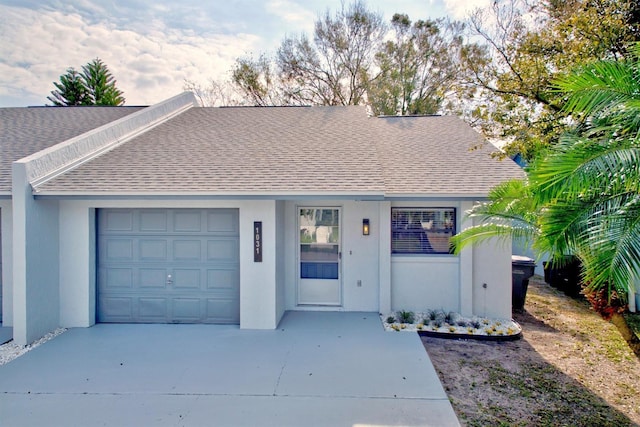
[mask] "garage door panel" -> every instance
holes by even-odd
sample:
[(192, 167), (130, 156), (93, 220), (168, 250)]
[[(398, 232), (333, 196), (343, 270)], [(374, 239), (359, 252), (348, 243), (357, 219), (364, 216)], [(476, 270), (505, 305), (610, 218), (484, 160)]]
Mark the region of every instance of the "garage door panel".
[(207, 272), (207, 289), (213, 290), (220, 289), (224, 289), (228, 290), (237, 291), (236, 283), (238, 282), (239, 278), (236, 269), (208, 269)]
[(239, 309), (236, 309), (234, 305), (230, 304), (230, 300), (226, 299), (211, 299), (207, 299), (206, 303), (207, 323), (234, 323), (229, 319), (233, 319), (239, 317)]
[(202, 211), (187, 211), (185, 212), (175, 212), (174, 222), (174, 226), (173, 230), (176, 232), (181, 232), (198, 233), (202, 231)]
[(143, 297), (141, 298), (137, 298), (138, 308), (138, 314), (140, 319), (147, 322), (154, 321), (165, 321), (168, 319), (167, 310), (167, 298), (149, 297)]
[(104, 285), (105, 290), (112, 289), (117, 289), (126, 288), (131, 289), (133, 286), (134, 280), (133, 278), (134, 272), (132, 268), (108, 268), (103, 270), (104, 274), (103, 287)]
[(233, 234), (237, 234), (239, 228), (238, 217), (232, 211), (224, 210), (226, 211), (214, 212), (207, 212), (207, 232), (216, 232)]
[(104, 231), (109, 232), (113, 232), (132, 231), (134, 222), (133, 217), (133, 211), (129, 210), (120, 210), (116, 211), (112, 211), (106, 212), (104, 219), (104, 223), (103, 227)]
[(106, 240), (106, 245), (104, 255), (106, 260), (134, 260), (133, 240), (130, 238), (120, 239), (116, 239), (110, 238)]
[(182, 209), (100, 209), (98, 213), (98, 274), (97, 317), (99, 322), (156, 323), (239, 323), (239, 266), (238, 211), (234, 209), (206, 210)]
[(238, 243), (237, 239), (223, 238), (213, 240), (213, 239), (207, 241), (207, 261), (214, 261), (234, 263), (238, 262), (239, 252)]
[(185, 260), (196, 261), (200, 261), (202, 256), (202, 244), (200, 240), (191, 239), (189, 240), (177, 240), (173, 242), (173, 259), (178, 261)]
[(138, 270), (139, 278), (140, 279), (135, 282), (139, 283), (139, 288), (145, 288), (166, 289), (167, 282), (167, 278), (169, 274), (166, 269), (143, 268)]
[(167, 242), (166, 240), (153, 240), (145, 239), (139, 241), (139, 261), (165, 261), (168, 259)]
[(133, 299), (130, 297), (103, 297), (99, 299), (99, 307), (98, 305), (99, 312), (108, 313), (111, 318), (116, 319), (130, 319), (133, 315)]
[(174, 282), (173, 284), (175, 289), (184, 289), (201, 290), (201, 281), (202, 269), (174, 269)]
[(201, 299), (195, 298), (176, 298), (172, 300), (173, 310), (173, 317), (176, 321), (185, 322), (195, 322), (201, 320), (201, 315), (202, 311), (201, 306)]
[(168, 232), (168, 215), (166, 211), (150, 210), (152, 211), (139, 211), (139, 228), (141, 232)]

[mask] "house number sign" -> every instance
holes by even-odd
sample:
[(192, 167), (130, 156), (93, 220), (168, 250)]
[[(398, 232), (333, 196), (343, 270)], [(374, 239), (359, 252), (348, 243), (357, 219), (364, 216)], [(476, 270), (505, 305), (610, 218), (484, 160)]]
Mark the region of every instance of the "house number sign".
[(254, 262), (262, 262), (262, 223), (263, 222), (259, 221), (254, 223)]

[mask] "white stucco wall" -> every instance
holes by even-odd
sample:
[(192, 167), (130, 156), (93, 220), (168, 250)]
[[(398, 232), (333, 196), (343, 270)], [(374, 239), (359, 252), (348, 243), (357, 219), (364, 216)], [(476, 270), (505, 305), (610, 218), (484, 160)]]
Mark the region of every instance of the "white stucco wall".
[(27, 345), (59, 326), (59, 213), (57, 201), (36, 201), (31, 194), (31, 187), (28, 183), (24, 163), (15, 162), (13, 166), (13, 288), (13, 340), (19, 345)]
[(11, 199), (0, 199), (0, 227), (1, 239), (0, 243), (2, 246), (1, 254), (2, 258), (2, 319), (3, 326), (13, 326), (13, 279), (12, 275), (13, 267), (12, 247), (13, 243), (12, 204)]
[(87, 207), (85, 203), (79, 203), (64, 201), (60, 204), (60, 323), (61, 327), (87, 327), (95, 324), (96, 271), (95, 210)]
[[(379, 311), (379, 241), (381, 233), (385, 231), (381, 225), (379, 215), (378, 202), (350, 202), (343, 204), (343, 238), (342, 243), (343, 299), (344, 309), (350, 311)], [(370, 219), (370, 235), (365, 237), (362, 233), (362, 223), (365, 218)]]
[(276, 322), (278, 323), (286, 311), (286, 290), (285, 249), (285, 215), (286, 203), (283, 201), (276, 201), (276, 248), (275, 250), (276, 256)]
[[(240, 215), (240, 327), (244, 329), (276, 329), (279, 320), (276, 310), (276, 261), (277, 257), (276, 244), (276, 202), (272, 200), (264, 201), (248, 201), (239, 203)], [(253, 225), (254, 221), (262, 221), (263, 243), (263, 261), (259, 263), (254, 262), (253, 253)]]
[(473, 246), (473, 308), (474, 314), (491, 318), (511, 319), (512, 291), (511, 268), (511, 243), (502, 241), (489, 241)]
[[(385, 230), (380, 221), (379, 202), (373, 202), (336, 200), (325, 200), (323, 201), (287, 201), (285, 207), (285, 283), (286, 293), (285, 297), (287, 310), (329, 310), (360, 311), (379, 311), (379, 244), (381, 232)], [(297, 306), (297, 287), (299, 274), (298, 265), (298, 207), (339, 207), (341, 211), (341, 250), (342, 254), (341, 267), (342, 304), (340, 307), (304, 306)], [(362, 221), (366, 218), (370, 219), (370, 236), (362, 236)]]
[[(452, 310), (500, 318), (510, 318), (511, 297), (510, 278), (510, 247), (487, 245), (470, 249), (461, 256), (445, 255), (398, 257), (390, 255), (390, 202), (325, 201), (308, 203), (291, 201), (255, 200), (228, 201), (216, 200), (124, 200), (112, 201), (64, 200), (59, 202), (60, 214), (53, 213), (56, 222), (47, 233), (59, 234), (55, 256), (59, 261), (59, 324), (66, 327), (86, 327), (95, 323), (95, 267), (96, 263), (95, 228), (95, 208), (239, 208), (240, 234), (240, 322), (242, 328), (275, 329), (285, 310), (302, 309), (296, 305), (297, 270), (297, 210), (299, 206), (335, 206), (342, 208), (342, 307), (319, 308), (308, 307), (302, 308), (356, 311), (383, 311), (406, 309), (422, 311), (430, 308)], [(263, 263), (253, 262), (253, 221), (263, 221)], [(462, 224), (464, 203), (411, 203), (404, 206), (452, 206), (458, 209), (458, 224)], [(371, 232), (369, 236), (362, 236), (362, 218), (370, 219)], [(37, 204), (56, 210), (54, 203), (37, 199)], [(58, 290), (57, 283), (51, 288)], [(53, 252), (51, 247), (44, 252)]]
[(459, 260), (457, 256), (439, 255), (431, 255), (427, 256), (401, 257), (392, 256), (391, 275), (392, 290), (391, 299), (392, 310), (408, 310), (424, 312), (428, 309), (442, 309), (446, 311), (460, 311)]
[[(460, 302), (468, 297), (461, 294), (461, 275), (461, 261), (459, 256), (443, 254), (433, 255), (391, 255), (391, 310), (395, 311), (399, 310), (426, 311), (430, 309), (442, 309), (446, 311), (462, 312), (463, 304)], [(457, 201), (440, 201), (436, 202), (393, 202), (390, 207), (421, 208), (456, 208), (457, 226), (459, 230), (463, 214), (461, 203)]]
[[(67, 327), (84, 327), (92, 325), (95, 321), (95, 209), (106, 208), (239, 208), (240, 242), (240, 307), (241, 313), (240, 324), (241, 328), (259, 328), (274, 329), (278, 323), (276, 278), (277, 242), (276, 201), (227, 201), (205, 200), (184, 201), (176, 200), (120, 200), (116, 201), (62, 200), (60, 204), (60, 305), (60, 323)], [(253, 256), (253, 221), (263, 221), (263, 263), (255, 263)]]
[[(473, 266), (474, 260), (472, 247), (467, 247), (459, 253), (460, 266), (460, 314), (466, 317), (470, 317), (474, 315), (473, 270)], [(473, 221), (466, 217), (466, 213), (473, 207), (473, 202), (464, 201), (460, 203), (460, 210), (458, 214), (459, 225), (457, 230), (463, 230), (473, 225)]]
[(391, 202), (384, 201), (379, 203), (378, 209), (379, 213), (380, 232), (378, 248), (379, 256), (378, 274), (379, 276), (379, 313), (387, 313), (391, 311), (392, 301), (391, 272)]

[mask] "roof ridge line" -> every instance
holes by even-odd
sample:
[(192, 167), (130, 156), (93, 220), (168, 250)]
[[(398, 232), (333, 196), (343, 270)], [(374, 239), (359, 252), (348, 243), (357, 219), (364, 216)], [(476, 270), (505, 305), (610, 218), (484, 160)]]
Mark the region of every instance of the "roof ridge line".
[(192, 92), (183, 93), (114, 121), (18, 160), (13, 163), (23, 163), (27, 179), (34, 189), (45, 182), (78, 166), (116, 147), (183, 112), (198, 104)]

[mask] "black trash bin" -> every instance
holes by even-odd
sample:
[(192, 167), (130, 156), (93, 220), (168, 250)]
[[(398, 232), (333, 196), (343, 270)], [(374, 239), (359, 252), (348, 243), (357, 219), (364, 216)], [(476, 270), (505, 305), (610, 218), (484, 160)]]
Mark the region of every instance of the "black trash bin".
[(525, 300), (528, 286), (529, 278), (534, 275), (536, 264), (533, 259), (524, 256), (512, 255), (512, 309), (516, 310), (520, 310), (524, 308)]
[(576, 256), (567, 256), (554, 263), (550, 261), (545, 263), (544, 267), (545, 271), (545, 282), (571, 296), (575, 297), (579, 295), (582, 289), (581, 276), (581, 262)]

